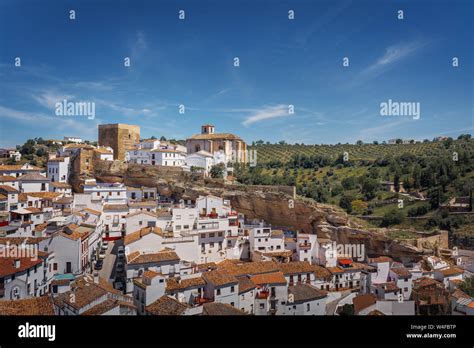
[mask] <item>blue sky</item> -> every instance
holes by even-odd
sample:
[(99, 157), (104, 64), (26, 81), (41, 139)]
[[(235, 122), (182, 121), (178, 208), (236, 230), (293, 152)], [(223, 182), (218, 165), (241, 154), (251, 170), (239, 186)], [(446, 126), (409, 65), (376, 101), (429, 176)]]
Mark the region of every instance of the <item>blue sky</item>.
[[(3, 0), (0, 5), (0, 146), (13, 146), (33, 137), (60, 139), (64, 136), (80, 136), (94, 141), (97, 137), (97, 125), (101, 123), (127, 123), (141, 125), (142, 137), (159, 136), (183, 139), (199, 131), (202, 123), (213, 123), (217, 132), (233, 132), (249, 142), (260, 139), (271, 142), (282, 141), (310, 144), (382, 140), (393, 138), (430, 139), (438, 135), (456, 136), (474, 130), (473, 95), (473, 2), (468, 0), (398, 1), (394, 0), (352, 1), (330, 0), (254, 1), (135, 1), (23, 1)], [(55, 116), (54, 105), (61, 100), (95, 102), (96, 114), (94, 121), (82, 116)], [(380, 103), (390, 100), (404, 102), (420, 102), (421, 118), (380, 116)], [(342, 57), (350, 57), (350, 67), (342, 67)], [(185, 21), (177, 19), (180, 8), (186, 11)], [(459, 67), (452, 68), (452, 57), (459, 57)], [(21, 57), (21, 67), (14, 67), (14, 57)], [(131, 67), (124, 67), (124, 57), (131, 57)], [(76, 20), (69, 20), (70, 9), (76, 10)], [(289, 9), (295, 10), (295, 20), (288, 20)], [(404, 20), (397, 20), (398, 9), (404, 10)], [(181, 103), (187, 108), (185, 114), (180, 114), (178, 108)], [(240, 67), (234, 67), (233, 57), (240, 58)], [(287, 113), (289, 104), (294, 105), (294, 114)]]

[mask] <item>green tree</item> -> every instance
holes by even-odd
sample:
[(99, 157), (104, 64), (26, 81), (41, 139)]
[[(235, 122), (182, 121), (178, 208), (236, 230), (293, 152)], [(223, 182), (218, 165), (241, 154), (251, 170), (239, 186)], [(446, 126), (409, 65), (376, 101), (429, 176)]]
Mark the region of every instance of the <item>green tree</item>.
[(350, 213), (352, 212), (352, 206), (351, 204), (354, 199), (355, 198), (351, 195), (343, 194), (339, 202), (339, 206), (347, 212)]
[(474, 277), (470, 276), (472, 277), (467, 277), (463, 282), (459, 284), (459, 289), (466, 293), (468, 295), (472, 297), (474, 297)]
[(379, 183), (376, 179), (368, 178), (363, 178), (361, 187), (361, 191), (364, 195), (366, 199), (367, 200), (369, 200), (374, 199), (379, 188)]
[(212, 166), (210, 170), (210, 174), (212, 178), (223, 178), (225, 170), (225, 165), (222, 163), (218, 163), (220, 164), (214, 165)]
[(385, 213), (382, 219), (381, 226), (383, 227), (387, 227), (393, 225), (399, 224), (403, 222), (405, 217), (402, 211), (397, 209), (392, 209)]

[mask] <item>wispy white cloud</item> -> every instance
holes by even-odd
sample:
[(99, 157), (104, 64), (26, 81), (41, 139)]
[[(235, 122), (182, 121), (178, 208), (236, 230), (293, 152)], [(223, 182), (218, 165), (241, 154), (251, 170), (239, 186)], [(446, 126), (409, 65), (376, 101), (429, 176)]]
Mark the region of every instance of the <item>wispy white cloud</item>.
[(95, 137), (95, 131), (91, 133), (91, 130), (96, 129), (102, 121), (99, 119), (89, 120), (86, 118), (82, 118), (82, 119), (69, 116), (54, 116), (43, 113), (24, 111), (7, 107), (0, 105), (0, 119), (8, 119), (20, 122), (26, 124), (30, 127), (33, 125), (37, 125), (37, 127), (48, 129), (51, 134), (61, 132), (69, 132), (73, 131), (76, 136), (80, 136), (86, 139), (90, 139)]
[(138, 31), (133, 41), (130, 46), (131, 56), (134, 60), (142, 56), (141, 55), (145, 52), (148, 47), (148, 43), (147, 42), (145, 33), (141, 31)]
[(32, 95), (32, 98), (44, 107), (50, 109), (54, 109), (56, 104), (56, 103), (61, 102), (64, 100), (68, 100), (69, 101), (74, 99), (74, 96), (72, 95), (57, 93), (53, 91), (48, 91), (41, 93)]
[(246, 118), (242, 123), (244, 126), (248, 126), (254, 123), (273, 119), (278, 118), (292, 116), (289, 112), (288, 105), (280, 104), (275, 106), (269, 106), (257, 111)]
[(384, 54), (381, 56), (373, 63), (361, 72), (361, 75), (371, 75), (380, 73), (384, 71), (391, 66), (400, 61), (414, 54), (418, 51), (423, 47), (427, 45), (427, 42), (417, 40), (419, 41), (414, 41), (401, 43), (387, 47)]

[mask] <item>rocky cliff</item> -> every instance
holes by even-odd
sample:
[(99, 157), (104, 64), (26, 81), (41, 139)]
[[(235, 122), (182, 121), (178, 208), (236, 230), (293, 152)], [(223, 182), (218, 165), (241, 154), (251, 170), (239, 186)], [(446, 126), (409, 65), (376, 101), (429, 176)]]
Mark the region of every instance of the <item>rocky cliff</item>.
[(434, 239), (419, 243), (392, 240), (386, 236), (387, 229), (363, 229), (360, 225), (353, 221), (338, 207), (317, 203), (313, 200), (291, 196), (286, 192), (276, 189), (240, 185), (226, 185), (221, 181), (212, 180), (194, 176), (175, 169), (159, 167), (128, 165), (117, 162), (104, 162), (95, 166), (95, 176), (98, 181), (115, 182), (122, 182), (129, 186), (145, 186), (156, 187), (160, 195), (176, 199), (195, 199), (200, 195), (215, 195), (230, 200), (233, 208), (250, 219), (262, 219), (275, 226), (284, 226), (290, 229), (318, 235), (322, 238), (327, 238), (342, 244), (364, 244), (366, 252), (370, 255), (387, 255), (402, 260), (411, 260), (420, 258), (423, 254), (432, 253), (436, 248), (447, 248), (447, 239)]

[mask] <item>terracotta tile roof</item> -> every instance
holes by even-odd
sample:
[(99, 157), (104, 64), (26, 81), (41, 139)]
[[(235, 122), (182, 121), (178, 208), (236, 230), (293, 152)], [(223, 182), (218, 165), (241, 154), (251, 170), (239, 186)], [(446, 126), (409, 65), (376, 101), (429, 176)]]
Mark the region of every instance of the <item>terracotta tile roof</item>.
[(400, 278), (409, 278), (413, 275), (404, 267), (392, 267), (391, 270), (393, 272)]
[(127, 264), (137, 264), (152, 263), (172, 261), (179, 262), (180, 259), (174, 251), (167, 250), (154, 253), (141, 253), (137, 251), (132, 253), (127, 256)]
[(270, 273), (267, 273), (259, 274), (252, 276), (251, 277), (252, 282), (258, 285), (271, 284), (285, 284), (287, 283), (285, 278), (282, 272), (274, 272)]
[(97, 216), (101, 215), (101, 212), (99, 211), (88, 208), (85, 208), (82, 210), (90, 214), (97, 215)]
[(466, 299), (471, 299), (471, 297), (467, 294), (461, 290), (460, 289), (456, 289), (452, 294), (453, 297), (457, 299), (463, 298)]
[(344, 272), (344, 271), (341, 267), (337, 266), (335, 267), (328, 267), (327, 270), (333, 274), (345, 273)]
[(317, 265), (313, 265), (313, 272), (316, 276), (316, 279), (325, 280), (330, 280), (332, 277), (332, 275), (330, 271), (324, 267)]
[(73, 200), (73, 197), (62, 197), (58, 199), (53, 203), (60, 204), (72, 204)]
[(381, 288), (387, 293), (400, 291), (400, 289), (396, 284), (395, 282), (385, 282), (387, 283), (382, 283), (376, 284), (376, 287)]
[(206, 283), (204, 279), (201, 277), (196, 277), (184, 279), (179, 279), (175, 277), (176, 278), (168, 278), (166, 282), (166, 291), (169, 292), (200, 287), (204, 287)]
[(35, 226), (35, 232), (41, 232), (45, 230), (47, 226), (47, 223), (42, 223)]
[(106, 204), (103, 206), (103, 210), (104, 212), (107, 211), (128, 211), (129, 208), (128, 205), (124, 204)]
[(71, 290), (58, 295), (55, 299), (55, 303), (60, 304), (65, 303), (76, 309), (80, 309), (89, 304), (97, 300), (102, 297), (107, 296), (108, 291), (99, 285), (93, 282), (87, 282), (84, 277), (80, 277), (75, 280), (71, 285)]
[(0, 182), (11, 182), (18, 181), (19, 179), (15, 177), (7, 175), (0, 175)]
[(35, 172), (31, 173), (25, 174), (19, 177), (19, 181), (38, 182), (45, 182), (50, 181), (49, 178), (46, 177), (38, 173)]
[(64, 286), (68, 286), (72, 281), (71, 279), (54, 279), (51, 283), (51, 285)]
[(70, 189), (71, 187), (72, 186), (67, 183), (63, 182), (51, 182), (50, 185), (54, 187), (59, 188)]
[(421, 288), (434, 285), (438, 286), (440, 285), (444, 287), (444, 285), (440, 282), (432, 278), (426, 277), (422, 277), (413, 281), (413, 284), (414, 288)]
[(43, 296), (39, 297), (35, 297), (27, 299), (15, 300), (4, 301), (0, 301), (0, 315), (55, 315), (53, 301), (50, 296)]
[(225, 260), (217, 264), (218, 269), (221, 269), (232, 275), (236, 276), (245, 275), (251, 275), (271, 272), (278, 271), (277, 263), (270, 261), (247, 262), (241, 263), (238, 261)]
[(134, 278), (133, 281), (134, 285), (138, 286), (139, 287), (144, 290), (146, 290), (147, 285), (144, 283), (142, 278)]
[(144, 270), (143, 277), (145, 278), (152, 279), (159, 275), (160, 275), (160, 273), (150, 270), (146, 270), (145, 272)]
[(208, 263), (198, 264), (195, 266), (197, 271), (200, 272), (208, 271), (217, 269), (217, 264), (214, 262), (210, 262)]
[(9, 198), (8, 197), (2, 194), (0, 194), (0, 200), (5, 201)]
[(139, 240), (145, 236), (151, 233), (161, 236), (163, 236), (163, 233), (160, 227), (144, 227), (144, 228), (129, 234), (124, 237), (124, 245), (128, 245), (135, 242)]
[(145, 311), (149, 314), (154, 315), (180, 315), (184, 313), (189, 307), (188, 306), (177, 301), (175, 298), (166, 295), (161, 297), (157, 300), (151, 304), (145, 307)]
[(392, 262), (393, 260), (393, 259), (387, 256), (378, 256), (380, 257), (373, 258), (369, 258), (369, 263), (377, 263)]
[(42, 213), (42, 210), (38, 208), (34, 207), (29, 207), (24, 209), (34, 214)]
[(14, 193), (18, 193), (19, 191), (16, 189), (8, 185), (0, 185), (0, 192)]
[(291, 237), (285, 237), (285, 243), (296, 243), (296, 239)]
[(291, 250), (285, 250), (283, 251), (271, 251), (265, 252), (255, 251), (256, 253), (260, 253), (265, 256), (268, 257), (272, 257), (276, 258), (281, 257), (287, 258), (292, 256), (294, 252)]
[(167, 153), (178, 153), (182, 151), (178, 151), (173, 149), (163, 149), (159, 148), (161, 149), (156, 149), (150, 150), (150, 152), (154, 152)]
[(0, 165), (0, 171), (17, 171), (21, 170), (26, 171), (40, 171), (41, 169), (41, 168), (34, 166), (30, 165), (30, 168), (28, 169), (23, 169), (21, 168), (25, 165), (19, 164), (21, 165)]
[(247, 315), (244, 312), (236, 308), (229, 304), (218, 302), (209, 302), (203, 304), (203, 310), (202, 315), (215, 315), (219, 316), (228, 315)]
[(294, 296), (294, 301), (293, 303), (297, 304), (306, 302), (327, 297), (327, 292), (323, 290), (320, 290), (310, 285), (306, 284), (299, 284), (288, 287), (288, 292)]
[(32, 197), (44, 199), (48, 200), (52, 200), (60, 196), (62, 196), (62, 193), (52, 192), (25, 192), (26, 195)]
[(241, 294), (249, 291), (256, 288), (256, 284), (247, 276), (238, 276), (237, 279), (239, 283), (239, 294)]
[(91, 315), (103, 315), (112, 310), (123, 303), (115, 299), (110, 298), (106, 300), (84, 312), (80, 315), (90, 316)]
[(134, 208), (153, 207), (157, 207), (157, 203), (154, 201), (142, 201), (138, 202), (132, 202), (129, 204), (129, 208), (133, 209)]
[(363, 295), (358, 295), (353, 298), (354, 312), (356, 314), (357, 314), (364, 309), (376, 303), (376, 296), (372, 294), (361, 294)]
[(39, 242), (49, 238), (50, 237), (2, 237), (4, 238), (0, 238), (0, 245), (5, 244), (15, 245), (26, 244), (38, 244)]
[(192, 136), (189, 140), (218, 140), (222, 139), (229, 140), (242, 140), (241, 138), (233, 134), (229, 133), (215, 133), (213, 134), (196, 134)]
[(202, 276), (208, 284), (209, 283), (210, 283), (215, 286), (218, 287), (227, 285), (238, 284), (238, 282), (237, 278), (232, 275), (229, 274), (224, 271), (218, 270), (213, 270), (215, 271), (211, 271), (203, 273)]
[(94, 151), (100, 154), (113, 154), (113, 151), (107, 150), (109, 149), (104, 148), (100, 147), (102, 148), (98, 148), (94, 149)]
[(313, 273), (314, 269), (314, 267), (307, 261), (295, 261), (297, 262), (279, 263), (277, 264), (277, 268), (285, 275), (301, 273)]
[[(23, 257), (19, 258), (13, 257), (0, 257), (0, 278), (25, 271), (33, 267), (42, 263), (43, 261), (40, 257), (34, 260), (30, 257)], [(19, 260), (20, 264), (18, 268), (15, 268), (15, 260)]]
[(59, 234), (62, 236), (72, 240), (77, 240), (81, 239), (82, 240), (88, 237), (90, 233), (86, 230), (87, 231), (82, 231), (77, 225), (73, 224), (70, 224), (66, 226), (65, 227)]
[(460, 268), (455, 266), (453, 266), (440, 270), (437, 271), (441, 273), (442, 273), (444, 277), (447, 277), (459, 275), (464, 273), (464, 270)]

